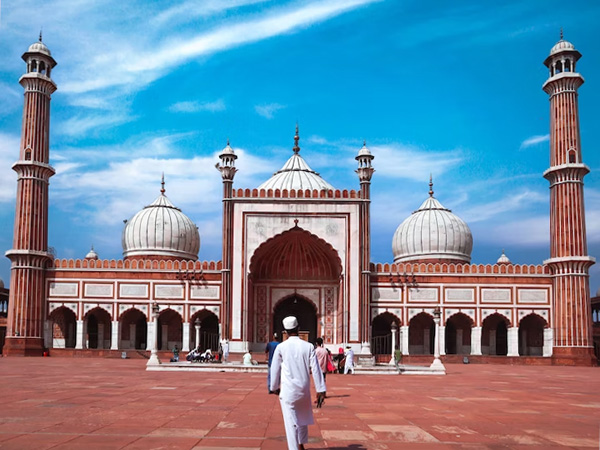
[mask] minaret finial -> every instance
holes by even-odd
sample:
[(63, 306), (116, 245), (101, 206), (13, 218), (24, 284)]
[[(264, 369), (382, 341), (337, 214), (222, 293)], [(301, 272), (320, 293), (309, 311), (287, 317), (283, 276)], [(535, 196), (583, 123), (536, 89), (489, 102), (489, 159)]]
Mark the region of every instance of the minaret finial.
[(165, 194), (165, 185), (164, 176), (164, 172), (162, 173), (161, 184), (161, 191), (160, 189), (161, 195), (163, 195)]
[(230, 141), (228, 136), (227, 141), (227, 146), (230, 146)]
[(363, 147), (366, 147), (366, 139), (363, 139)]
[(433, 188), (432, 174), (430, 173), (429, 189), (429, 193), (430, 197), (433, 197), (434, 193)]
[(561, 26), (560, 31), (560, 40), (563, 40), (563, 29)]
[(39, 42), (42, 42), (42, 28), (40, 28), (39, 38)]
[(295, 143), (293, 150), (295, 154), (298, 154), (300, 150), (299, 144), (299, 128), (298, 123), (296, 123), (296, 127), (294, 139)]

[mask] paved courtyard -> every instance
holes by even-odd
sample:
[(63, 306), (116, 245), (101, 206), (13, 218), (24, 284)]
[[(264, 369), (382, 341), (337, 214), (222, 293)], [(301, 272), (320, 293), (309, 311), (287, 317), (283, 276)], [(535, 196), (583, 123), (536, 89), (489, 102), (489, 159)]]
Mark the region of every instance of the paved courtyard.
[[(145, 372), (145, 360), (45, 358), (0, 358), (0, 449), (7, 449), (269, 449), (285, 450), (284, 428), (277, 398), (266, 394), (266, 379), (262, 374), (227, 373)], [(474, 365), (448, 365), (448, 376), (328, 375), (328, 397), (323, 408), (315, 411), (316, 424), (309, 428), (311, 439), (307, 449), (330, 449), (538, 449), (599, 448), (600, 410), (600, 369), (592, 368)]]

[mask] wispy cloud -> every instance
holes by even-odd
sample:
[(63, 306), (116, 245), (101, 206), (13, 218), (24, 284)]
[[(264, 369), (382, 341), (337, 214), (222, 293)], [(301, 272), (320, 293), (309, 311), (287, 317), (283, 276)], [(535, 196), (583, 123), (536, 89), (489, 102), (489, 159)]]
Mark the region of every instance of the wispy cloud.
[(121, 125), (135, 120), (137, 118), (121, 112), (105, 113), (80, 114), (65, 120), (60, 123), (57, 128), (57, 133), (71, 137), (76, 137), (88, 134), (92, 131), (96, 131), (110, 127)]
[(399, 144), (390, 144), (388, 145), (377, 145), (369, 147), (374, 156), (375, 154), (376, 161), (382, 162), (377, 164), (376, 168), (378, 176), (394, 178), (406, 178), (417, 181), (422, 181), (428, 178), (431, 172), (438, 176), (449, 171), (458, 166), (463, 162), (465, 158), (461, 150), (442, 151), (430, 151), (414, 146)]
[(121, 40), (113, 47), (89, 59), (91, 52), (87, 54), (88, 64), (85, 73), (80, 71), (63, 85), (63, 92), (79, 93), (123, 85), (135, 85), (139, 89), (170, 72), (173, 68), (197, 58), (287, 33), (294, 32), (378, 0), (328, 0), (305, 4), (301, 6), (287, 7), (235, 23), (226, 23), (211, 30), (193, 35), (168, 36), (165, 38), (160, 34), (153, 36), (150, 29), (150, 37), (154, 42), (137, 45), (133, 42), (125, 43)]
[(461, 217), (468, 223), (473, 223), (486, 221), (499, 216), (505, 216), (509, 213), (509, 217), (513, 217), (518, 213), (526, 210), (537, 204), (542, 204), (547, 203), (548, 199), (547, 194), (543, 194), (526, 189), (516, 193), (512, 192), (495, 201), (474, 205), (461, 212)]
[(178, 102), (174, 104), (169, 107), (169, 111), (173, 112), (190, 113), (203, 111), (212, 112), (217, 112), (224, 111), (226, 108), (225, 102), (221, 99), (211, 102), (186, 101)]
[(544, 142), (548, 142), (550, 137), (549, 134), (545, 134), (547, 135), (536, 135), (528, 138), (523, 141), (520, 146), (520, 149), (525, 149), (536, 145)]
[(16, 175), (11, 169), (13, 163), (17, 160), (20, 146), (20, 140), (19, 136), (0, 132), (0, 203), (6, 203), (15, 201), (16, 185)]
[(276, 112), (286, 107), (278, 103), (269, 103), (271, 104), (259, 105), (255, 105), (255, 111), (261, 116), (267, 119), (273, 119)]

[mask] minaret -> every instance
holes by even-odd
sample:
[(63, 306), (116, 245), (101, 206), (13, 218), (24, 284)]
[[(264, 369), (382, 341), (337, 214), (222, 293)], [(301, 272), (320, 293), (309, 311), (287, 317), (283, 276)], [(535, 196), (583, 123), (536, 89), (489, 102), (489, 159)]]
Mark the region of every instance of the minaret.
[(591, 309), (588, 270), (595, 260), (589, 256), (587, 251), (583, 180), (589, 169), (582, 161), (578, 107), (578, 88), (584, 83), (584, 79), (575, 69), (581, 55), (570, 42), (564, 41), (561, 33), (561, 39), (552, 49), (544, 64), (550, 69), (549, 78), (542, 87), (550, 97), (550, 168), (544, 172), (544, 176), (550, 183), (550, 259), (545, 261), (553, 276), (553, 357), (558, 364), (591, 364), (594, 359), (591, 331)]
[(49, 131), (51, 94), (58, 88), (49, 75), (56, 64), (40, 33), (39, 42), (33, 43), (22, 57), (26, 64), (26, 73), (19, 80), (25, 91), (21, 141), (19, 159), (12, 167), (17, 173), (17, 191), (13, 246), (5, 255), (11, 260), (11, 279), (7, 334), (4, 352), (7, 355), (29, 356), (42, 355), (44, 344), (44, 324), (46, 317), (45, 292), (45, 270), (52, 257), (48, 252), (48, 192), (49, 178), (56, 172), (49, 164)]
[(227, 139), (227, 144), (219, 156), (221, 162), (216, 164), (216, 168), (221, 172), (223, 183), (223, 212), (222, 231), (223, 235), (222, 244), (222, 276), (221, 299), (222, 312), (221, 325), (221, 339), (231, 339), (231, 332), (230, 328), (232, 311), (231, 310), (231, 297), (232, 287), (231, 270), (233, 254), (233, 203), (232, 196), (233, 186), (233, 181), (236, 171), (235, 164), (236, 156)]
[(355, 158), (358, 162), (358, 168), (356, 171), (360, 181), (360, 190), (362, 202), (360, 209), (360, 222), (359, 226), (360, 240), (360, 291), (359, 298), (361, 327), (360, 328), (360, 338), (362, 345), (361, 354), (370, 354), (370, 334), (371, 325), (370, 302), (371, 294), (370, 279), (371, 275), (370, 268), (370, 187), (371, 179), (375, 169), (372, 168), (372, 161), (374, 157), (366, 146), (366, 140)]

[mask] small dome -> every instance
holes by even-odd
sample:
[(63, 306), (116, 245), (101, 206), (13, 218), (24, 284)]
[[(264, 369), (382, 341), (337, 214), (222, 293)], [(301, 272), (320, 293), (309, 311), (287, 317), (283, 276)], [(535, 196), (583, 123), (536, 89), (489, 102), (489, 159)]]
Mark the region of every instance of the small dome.
[(374, 158), (370, 151), (366, 146), (366, 141), (365, 143), (364, 141), (363, 146), (359, 151), (355, 159), (359, 159), (361, 157), (368, 157), (372, 159)]
[(228, 138), (226, 147), (223, 149), (220, 155), (220, 156), (229, 155), (235, 155), (235, 153), (230, 145), (229, 140)]
[(97, 253), (95, 251), (93, 246), (92, 244), (90, 251), (86, 254), (85, 259), (91, 259), (96, 260), (99, 258)]
[(596, 292), (596, 297), (600, 297), (600, 288), (598, 288), (598, 290)]
[(28, 53), (41, 53), (51, 57), (51, 53), (47, 46), (40, 40), (40, 41), (34, 43), (30, 45), (28, 49)]
[(503, 249), (501, 256), (498, 258), (497, 263), (498, 264), (510, 264), (511, 262), (507, 256), (505, 254)]
[(432, 183), (430, 181), (430, 197), (397, 228), (393, 238), (392, 248), (394, 256), (394, 262), (400, 262), (426, 260), (441, 260), (470, 263), (473, 242), (472, 235), (469, 228), (465, 222), (443, 206), (438, 200), (433, 197)]
[(564, 51), (576, 51), (574, 45), (571, 43), (563, 39), (562, 39), (556, 43), (552, 48), (550, 52), (551, 56), (557, 53)]
[(260, 185), (258, 189), (303, 190), (334, 190), (334, 187), (324, 180), (319, 173), (313, 171), (299, 154), (300, 150), (298, 143), (299, 139), (298, 130), (298, 126), (296, 126), (295, 145), (293, 149), (293, 154), (279, 171), (275, 173), (271, 178)]
[(187, 259), (196, 260), (200, 246), (200, 237), (196, 225), (178, 208), (173, 205), (164, 193), (164, 181), (160, 196), (152, 203), (136, 214), (125, 226), (122, 237), (123, 254), (125, 258), (132, 257), (143, 257)]

